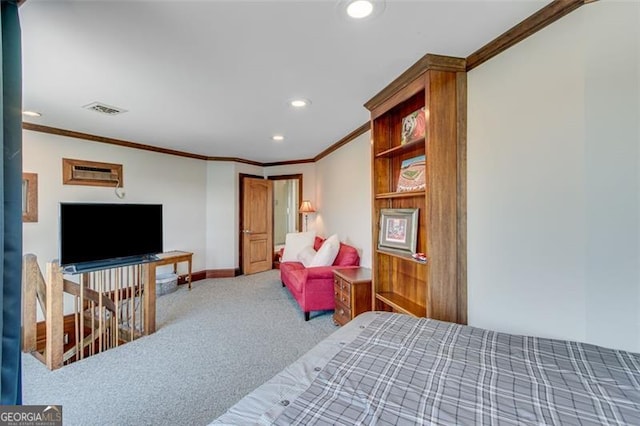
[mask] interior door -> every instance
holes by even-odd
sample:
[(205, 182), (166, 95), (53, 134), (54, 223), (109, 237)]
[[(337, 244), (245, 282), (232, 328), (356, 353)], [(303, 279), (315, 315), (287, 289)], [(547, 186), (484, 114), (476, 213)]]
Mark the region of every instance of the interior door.
[(243, 180), (243, 217), (241, 233), (242, 241), (243, 274), (251, 274), (272, 269), (273, 248), (272, 223), (273, 218), (272, 193), (272, 180), (246, 177)]

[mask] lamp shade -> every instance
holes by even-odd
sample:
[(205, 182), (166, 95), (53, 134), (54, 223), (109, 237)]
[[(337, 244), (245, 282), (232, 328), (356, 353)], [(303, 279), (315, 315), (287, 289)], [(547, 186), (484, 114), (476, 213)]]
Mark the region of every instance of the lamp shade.
[(299, 209), (299, 213), (312, 213), (316, 211), (309, 200), (303, 200), (301, 204)]

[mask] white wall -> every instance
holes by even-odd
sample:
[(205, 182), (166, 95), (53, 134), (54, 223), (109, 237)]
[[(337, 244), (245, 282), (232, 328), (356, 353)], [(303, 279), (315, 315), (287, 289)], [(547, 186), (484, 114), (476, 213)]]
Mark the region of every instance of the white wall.
[(359, 250), (362, 266), (371, 267), (372, 263), (371, 188), (371, 157), (370, 132), (368, 131), (322, 159), (316, 163), (316, 192), (317, 196), (316, 205), (317, 211), (315, 225), (319, 233), (327, 237), (334, 233), (338, 234), (340, 240), (354, 246)]
[[(53, 135), (29, 131), (23, 131), (23, 171), (38, 173), (38, 223), (23, 223), (23, 253), (35, 253), (43, 270), (47, 262), (58, 258), (59, 202), (73, 201), (127, 203), (163, 203), (164, 250), (188, 250), (194, 252), (194, 270), (204, 269), (206, 245), (204, 237), (206, 186), (204, 161), (173, 156)], [(62, 158), (67, 158), (123, 164), (125, 199), (117, 198), (112, 188), (71, 185), (62, 185)]]
[(587, 200), (587, 221), (588, 237), (586, 267), (586, 289), (587, 339), (614, 347), (624, 341), (628, 347), (640, 352), (640, 280), (640, 240), (637, 235), (640, 228), (640, 210), (637, 205), (640, 198), (640, 164), (638, 157), (640, 150), (640, 20), (640, 2), (626, 4), (615, 2), (598, 6), (584, 16), (585, 56), (585, 106), (586, 135), (585, 147)]
[(582, 7), (468, 73), (468, 282), (469, 324), (511, 332), (578, 340), (640, 352), (640, 202), (640, 123), (640, 3), (602, 0)]
[(238, 259), (237, 250), (231, 250), (230, 247), (237, 247), (238, 205), (236, 191), (238, 178), (235, 173), (235, 165), (231, 162), (206, 162), (206, 200), (207, 205), (205, 226), (206, 230), (206, 261), (205, 265), (207, 270), (226, 269), (235, 269), (238, 265)]

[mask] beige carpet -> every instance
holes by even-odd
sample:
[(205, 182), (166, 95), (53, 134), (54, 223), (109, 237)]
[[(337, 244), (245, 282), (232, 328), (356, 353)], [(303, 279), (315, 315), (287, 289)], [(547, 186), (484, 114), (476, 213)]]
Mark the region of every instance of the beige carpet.
[(30, 354), (23, 354), (23, 404), (62, 404), (64, 425), (206, 425), (243, 396), (273, 376), (336, 329), (331, 319), (331, 312), (313, 313), (310, 322), (305, 322), (299, 307), (279, 280), (279, 271), (273, 270), (253, 275), (222, 279), (211, 279), (195, 282), (191, 291), (181, 285), (176, 292), (159, 297), (157, 304), (157, 333), (51, 372)]

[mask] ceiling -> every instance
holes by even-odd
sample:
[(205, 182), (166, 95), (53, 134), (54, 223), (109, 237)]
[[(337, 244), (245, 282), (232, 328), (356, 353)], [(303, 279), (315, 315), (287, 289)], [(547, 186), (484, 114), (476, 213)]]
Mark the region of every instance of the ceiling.
[[(90, 1), (27, 0), (20, 8), (23, 57), (23, 109), (41, 112), (41, 117), (24, 117), (25, 122), (209, 157), (229, 157), (264, 163), (311, 159), (368, 121), (369, 113), (362, 105), (427, 53), (466, 57), (550, 2), (541, 0), (418, 1), (386, 0), (382, 13), (360, 21), (345, 17), (343, 0), (309, 1), (140, 1)], [(96, 101), (128, 111), (119, 115), (106, 115), (82, 107)], [(294, 97), (308, 98), (313, 103), (305, 109), (296, 109), (287, 104)], [(272, 141), (274, 134), (284, 135), (284, 141)]]

